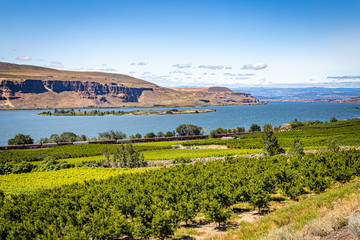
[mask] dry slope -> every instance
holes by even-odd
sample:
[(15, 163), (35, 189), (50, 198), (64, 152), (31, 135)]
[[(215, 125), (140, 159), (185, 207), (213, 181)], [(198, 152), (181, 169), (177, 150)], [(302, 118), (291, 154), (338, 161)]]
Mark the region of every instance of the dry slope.
[(174, 89), (165, 88), (143, 80), (120, 74), (97, 72), (87, 72), (65, 71), (29, 65), (22, 65), (0, 62), (0, 108), (6, 109), (19, 108), (54, 108), (87, 107), (91, 106), (102, 107), (144, 106), (148, 107), (157, 105), (170, 106), (213, 105), (260, 104), (257, 99), (246, 93), (240, 93), (234, 92), (227, 88), (219, 87), (215, 87), (195, 89), (188, 89), (184, 88)]

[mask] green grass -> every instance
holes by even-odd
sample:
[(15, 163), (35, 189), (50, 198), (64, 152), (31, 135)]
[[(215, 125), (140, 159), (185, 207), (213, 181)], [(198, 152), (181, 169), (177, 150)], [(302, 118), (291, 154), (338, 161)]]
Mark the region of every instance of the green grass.
[(6, 193), (16, 194), (19, 193), (25, 193), (32, 192), (39, 189), (45, 189), (52, 188), (66, 184), (81, 183), (85, 181), (106, 179), (115, 176), (122, 174), (132, 173), (146, 171), (145, 169), (136, 169), (92, 168), (87, 168), (75, 168), (65, 169), (57, 171), (43, 172), (38, 172), (18, 174), (0, 175), (0, 190), (2, 190)]

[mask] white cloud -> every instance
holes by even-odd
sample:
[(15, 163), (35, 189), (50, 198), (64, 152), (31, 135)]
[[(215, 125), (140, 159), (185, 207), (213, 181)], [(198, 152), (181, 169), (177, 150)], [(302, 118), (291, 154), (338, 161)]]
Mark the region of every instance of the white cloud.
[(128, 72), (131, 74), (136, 74), (136, 72), (132, 71)]
[(64, 68), (64, 66), (61, 62), (53, 61), (52, 61), (49, 66), (49, 67), (58, 68)]
[(225, 67), (225, 69), (231, 70), (233, 68), (231, 67)]
[(228, 73), (224, 73), (225, 76), (237, 76), (242, 77), (255, 76), (255, 74), (240, 74)]
[(151, 74), (151, 72), (143, 72), (142, 75), (147, 75)]
[(99, 71), (110, 72), (118, 72), (118, 70), (114, 68), (105, 68), (103, 69), (99, 69)]
[(199, 66), (198, 67), (198, 68), (202, 68), (214, 70), (220, 70), (224, 68), (224, 66), (220, 65), (201, 65)]
[(256, 62), (256, 63), (244, 65), (241, 69), (246, 70), (261, 70), (267, 68), (267, 65), (263, 62)]
[(6, 59), (4, 57), (0, 57), (1, 60)]
[(360, 76), (330, 76), (326, 78), (331, 79), (340, 80), (349, 79), (360, 79)]
[(177, 64), (173, 65), (173, 67), (180, 68), (191, 68), (192, 66), (192, 64), (190, 63), (186, 64)]
[(30, 56), (20, 56), (15, 59), (23, 61), (28, 61), (32, 59)]
[(192, 75), (192, 73), (181, 70), (173, 70), (175, 71), (170, 71), (169, 74), (181, 74), (188, 75)]
[(136, 63), (132, 63), (129, 65), (135, 65), (142, 66), (147, 65), (147, 64), (143, 62), (140, 62)]

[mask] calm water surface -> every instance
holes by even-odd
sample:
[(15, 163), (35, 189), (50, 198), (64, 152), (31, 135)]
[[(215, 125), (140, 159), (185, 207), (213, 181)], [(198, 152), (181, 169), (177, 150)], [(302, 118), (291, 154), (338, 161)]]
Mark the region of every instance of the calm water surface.
[[(210, 109), (216, 109), (216, 112), (199, 114), (167, 115), (125, 116), (41, 116), (36, 114), (45, 110), (20, 110), (8, 111), (0, 110), (0, 145), (6, 145), (8, 139), (12, 138), (18, 133), (28, 134), (36, 141), (43, 137), (50, 137), (51, 134), (55, 133), (59, 134), (65, 131), (69, 131), (78, 134), (84, 134), (89, 137), (95, 137), (100, 132), (111, 130), (120, 130), (128, 135), (139, 133), (143, 135), (149, 132), (170, 131), (174, 130), (179, 125), (184, 123), (188, 124), (192, 124), (203, 127), (208, 132), (219, 127), (225, 128), (244, 127), (248, 130), (252, 123), (256, 123), (262, 126), (265, 124), (270, 123), (277, 126), (295, 119), (296, 118), (300, 121), (316, 120), (325, 121), (329, 121), (331, 117), (335, 117), (339, 120), (356, 118), (360, 117), (360, 110), (354, 109), (360, 104), (328, 103), (291, 103), (271, 102), (266, 105), (226, 106), (215, 106), (203, 107)], [(133, 108), (111, 109), (112, 110), (134, 110)]]

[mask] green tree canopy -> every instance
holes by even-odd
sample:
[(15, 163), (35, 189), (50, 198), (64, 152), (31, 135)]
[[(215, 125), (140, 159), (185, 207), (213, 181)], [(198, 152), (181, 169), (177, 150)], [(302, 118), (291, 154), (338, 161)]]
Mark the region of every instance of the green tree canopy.
[(157, 136), (152, 132), (147, 133), (144, 137), (145, 138), (153, 138)]
[(167, 137), (174, 137), (175, 135), (175, 133), (170, 131), (167, 131), (164, 136)]
[(121, 131), (117, 130), (116, 131), (112, 130), (109, 131), (100, 133), (99, 132), (98, 137), (99, 139), (112, 140), (120, 139), (124, 139), (126, 138), (126, 134)]
[(177, 132), (179, 136), (199, 135), (201, 134), (202, 127), (198, 127), (198, 126), (190, 124), (181, 124), (176, 128), (176, 132)]
[(263, 146), (264, 154), (272, 156), (281, 153), (285, 151), (280, 147), (280, 146), (277, 139), (273, 134), (272, 124), (267, 124), (263, 126), (264, 133), (262, 137), (263, 139)]
[(57, 134), (52, 134), (50, 137), (50, 142), (55, 143), (61, 142), (62, 141), (59, 135)]
[(249, 132), (257, 132), (261, 131), (261, 127), (260, 126), (256, 124), (252, 124), (250, 127)]
[(64, 132), (60, 134), (61, 142), (73, 142), (77, 141), (78, 137), (75, 133), (69, 132)]
[(31, 135), (18, 134), (13, 138), (8, 140), (8, 145), (16, 145), (29, 144), (33, 144), (34, 142), (34, 140), (29, 136)]

